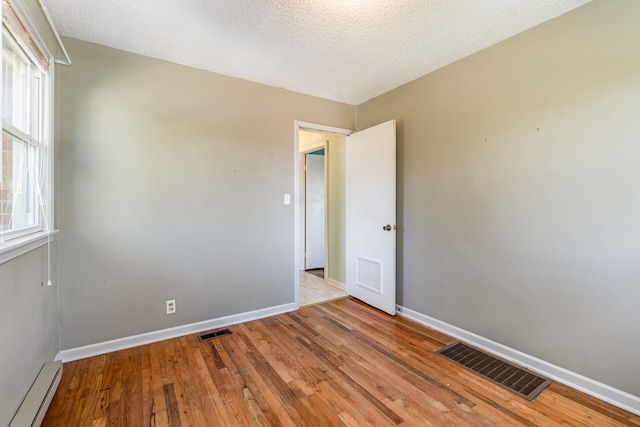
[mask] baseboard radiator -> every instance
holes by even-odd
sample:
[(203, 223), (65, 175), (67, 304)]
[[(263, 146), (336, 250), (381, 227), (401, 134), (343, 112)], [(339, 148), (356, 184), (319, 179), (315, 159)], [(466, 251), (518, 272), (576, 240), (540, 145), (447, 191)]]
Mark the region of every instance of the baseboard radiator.
[(51, 402), (61, 379), (62, 371), (62, 364), (59, 360), (45, 363), (36, 379), (11, 422), (9, 427), (25, 427), (40, 426)]

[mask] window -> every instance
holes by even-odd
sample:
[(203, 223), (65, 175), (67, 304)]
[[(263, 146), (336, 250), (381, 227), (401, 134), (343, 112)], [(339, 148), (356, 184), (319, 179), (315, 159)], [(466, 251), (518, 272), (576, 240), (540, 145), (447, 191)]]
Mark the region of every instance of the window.
[(0, 245), (13, 239), (42, 231), (46, 231), (50, 214), (48, 205), (50, 178), (50, 155), (49, 66), (41, 51), (37, 51), (31, 40), (21, 40), (25, 35), (19, 31), (11, 31), (3, 21), (2, 40), (2, 154), (0, 165)]

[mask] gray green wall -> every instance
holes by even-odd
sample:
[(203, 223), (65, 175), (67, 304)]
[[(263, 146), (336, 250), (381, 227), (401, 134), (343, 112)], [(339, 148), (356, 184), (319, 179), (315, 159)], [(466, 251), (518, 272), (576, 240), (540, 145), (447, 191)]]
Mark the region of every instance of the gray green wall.
[(398, 236), (398, 303), (640, 397), (640, 180), (640, 27), (640, 2), (633, 0), (599, 0), (360, 105), (357, 109), (357, 130), (391, 119), (398, 119), (398, 217), (401, 230)]
[[(176, 326), (294, 302), (295, 257), (294, 226), (294, 205), (283, 205), (283, 193), (294, 194), (294, 119), (348, 128), (354, 127), (355, 107), (211, 73), (71, 39), (63, 39), (74, 65), (59, 68), (57, 76), (58, 190), (59, 249), (61, 350)], [(177, 314), (164, 315), (166, 299), (176, 299)]]
[(0, 265), (0, 341), (2, 345), (0, 352), (0, 426), (8, 425), (44, 364), (48, 361), (54, 360), (58, 351), (58, 318), (56, 260), (56, 244), (55, 239), (51, 246), (53, 286), (47, 288), (48, 272), (48, 251), (46, 246), (31, 251)]
[(346, 284), (346, 204), (345, 193), (346, 149), (346, 137), (337, 135), (327, 135), (329, 146), (327, 156), (328, 166), (327, 189), (328, 204), (327, 208), (328, 218), (328, 258), (329, 266), (328, 277), (342, 284)]

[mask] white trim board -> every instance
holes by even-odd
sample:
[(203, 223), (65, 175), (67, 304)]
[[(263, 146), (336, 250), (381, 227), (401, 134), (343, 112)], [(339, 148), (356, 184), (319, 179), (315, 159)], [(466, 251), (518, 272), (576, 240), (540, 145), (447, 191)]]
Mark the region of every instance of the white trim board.
[(331, 286), (335, 287), (345, 292), (347, 292), (346, 288), (346, 284), (331, 278), (327, 278), (327, 284)]
[(293, 311), (299, 307), (294, 303), (289, 303), (281, 305), (252, 311), (189, 324), (117, 339), (70, 349), (60, 351), (56, 357), (56, 360), (60, 360), (64, 363), (85, 358), (165, 340), (191, 334), (259, 319)]
[(54, 238), (53, 236), (58, 233), (58, 230), (47, 231), (43, 231), (11, 240), (0, 245), (0, 264), (7, 262), (22, 255), (53, 242)]
[(632, 395), (628, 393), (599, 382), (532, 356), (475, 334), (405, 307), (397, 305), (397, 314), (427, 326), (507, 360), (511, 361), (556, 381), (640, 416), (640, 397)]
[(347, 136), (355, 132), (354, 130), (350, 129), (339, 128), (337, 127), (295, 120), (296, 132), (300, 130), (305, 130), (313, 132), (329, 134), (342, 135)]

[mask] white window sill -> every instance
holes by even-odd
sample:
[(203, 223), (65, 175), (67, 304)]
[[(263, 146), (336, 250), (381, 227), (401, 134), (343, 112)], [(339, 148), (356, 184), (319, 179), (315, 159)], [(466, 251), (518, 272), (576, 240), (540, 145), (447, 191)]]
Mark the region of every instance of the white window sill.
[(58, 233), (58, 230), (53, 230), (48, 232), (40, 232), (17, 238), (3, 244), (0, 244), (0, 264), (2, 264), (47, 244), (52, 236)]

